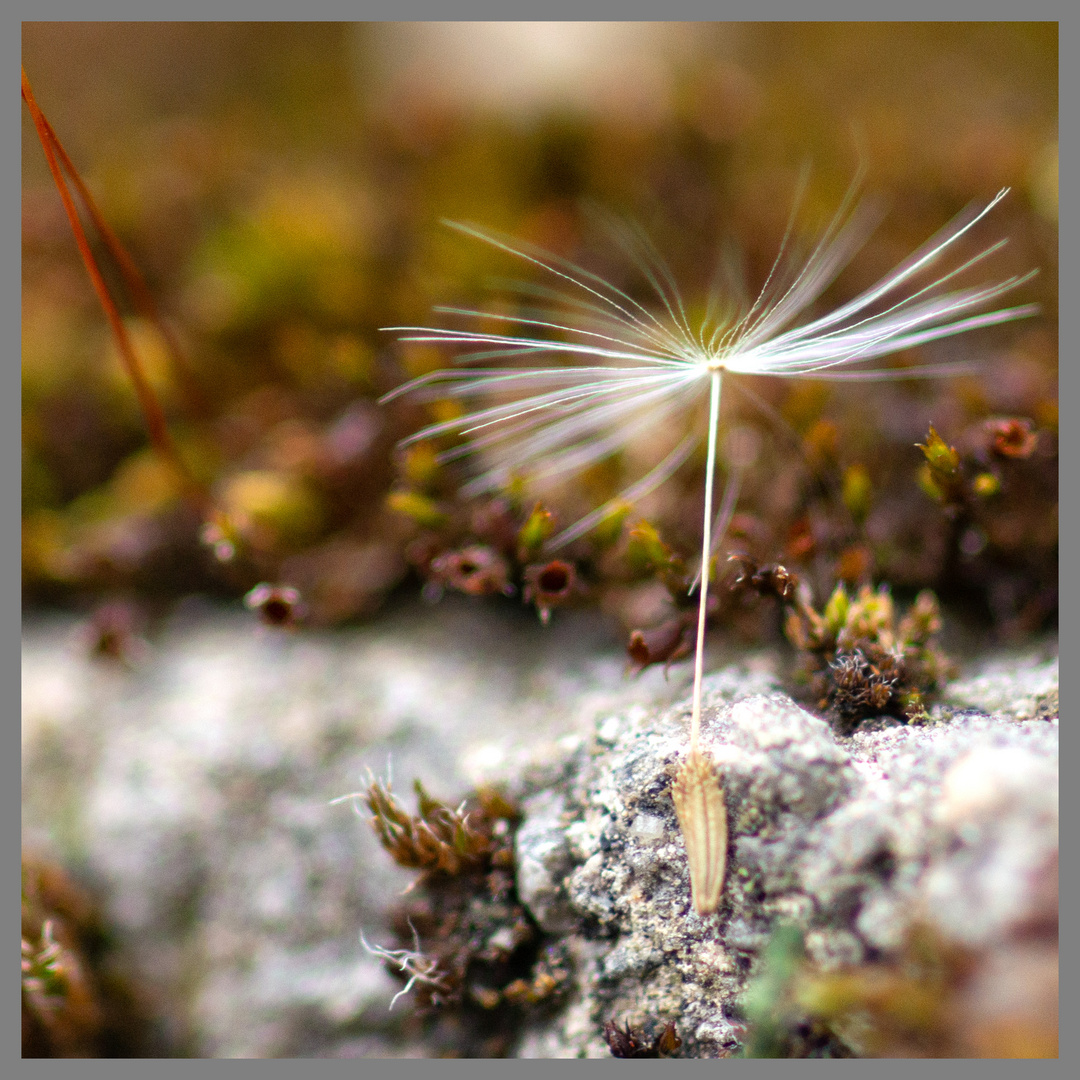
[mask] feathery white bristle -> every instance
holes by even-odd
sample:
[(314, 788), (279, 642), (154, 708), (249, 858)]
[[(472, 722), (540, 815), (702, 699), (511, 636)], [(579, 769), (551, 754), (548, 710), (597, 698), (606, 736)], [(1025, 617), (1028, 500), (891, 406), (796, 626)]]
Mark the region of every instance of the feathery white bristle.
[[(794, 209), (781, 248), (759, 296), (739, 318), (715, 320), (715, 296), (704, 319), (693, 326), (670, 271), (641, 231), (611, 218), (607, 226), (620, 249), (637, 263), (660, 303), (659, 314), (594, 273), (540, 249), (470, 225), (447, 224), (543, 270), (560, 284), (512, 283), (519, 296), (542, 303), (511, 315), (447, 306), (442, 313), (527, 327), (534, 333), (519, 334), (427, 327), (392, 327), (404, 340), (473, 350), (456, 358), (461, 365), (510, 360), (543, 361), (552, 366), (519, 368), (457, 367), (422, 376), (385, 395), (384, 401), (410, 392), (425, 400), (500, 398), (504, 400), (425, 427), (404, 443), (455, 434), (462, 441), (439, 456), (442, 462), (483, 454), (488, 463), (462, 490), (467, 495), (494, 490), (531, 465), (535, 476), (548, 477), (583, 468), (615, 452), (698, 397), (710, 372), (856, 381), (940, 377), (969, 370), (966, 364), (932, 364), (900, 369), (864, 367), (865, 362), (947, 337), (1033, 315), (1037, 307), (1027, 304), (985, 311), (1000, 297), (1026, 283), (1034, 272), (988, 284), (946, 291), (945, 285), (998, 251), (1007, 241), (998, 241), (920, 287), (904, 292), (903, 287), (936, 263), (1005, 197), (1004, 190), (982, 209), (970, 207), (872, 287), (831, 312), (792, 329), (792, 324), (817, 300), (856, 253), (881, 218), (878, 207), (854, 203), (854, 186), (808, 259), (785, 287), (778, 280), (795, 218)], [(618, 498), (641, 498), (674, 472), (694, 449), (691, 442)], [(561, 544), (586, 532), (578, 522), (554, 539)], [(597, 512), (583, 520), (595, 523), (604, 516)], [(868, 312), (893, 296), (885, 310)]]

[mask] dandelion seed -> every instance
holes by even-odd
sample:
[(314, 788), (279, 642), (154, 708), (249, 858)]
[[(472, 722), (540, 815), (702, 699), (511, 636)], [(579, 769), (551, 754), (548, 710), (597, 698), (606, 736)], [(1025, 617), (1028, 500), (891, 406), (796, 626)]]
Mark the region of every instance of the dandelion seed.
[(697, 915), (704, 916), (716, 911), (723, 888), (726, 862), (728, 833), (724, 795), (710, 759), (695, 745), (676, 774), (672, 788), (672, 796), (684, 840), (691, 878), (692, 901)]
[[(575, 472), (613, 454), (692, 405), (708, 389), (709, 402), (699, 598), (689, 754), (684, 769), (697, 759), (700, 728), (703, 649), (710, 560), (735, 509), (740, 469), (734, 468), (714, 524), (713, 495), (722, 382), (739, 374), (843, 380), (903, 379), (946, 376), (968, 369), (967, 365), (933, 364), (899, 370), (867, 366), (867, 362), (943, 338), (1033, 315), (1038, 308), (1029, 304), (986, 310), (1000, 297), (1027, 282), (1036, 271), (977, 286), (952, 287), (953, 281), (999, 251), (1007, 241), (1000, 240), (942, 273), (929, 273), (1006, 196), (1007, 188), (981, 209), (970, 207), (868, 290), (827, 314), (797, 323), (864, 244), (878, 217), (870, 204), (854, 204), (855, 184), (800, 271), (785, 278), (782, 272), (795, 211), (775, 262), (757, 299), (738, 315), (719, 316), (715, 301), (698, 322), (692, 322), (671, 273), (646, 238), (628, 225), (612, 224), (614, 239), (643, 272), (659, 303), (655, 312), (604, 279), (560, 257), (470, 225), (447, 224), (547, 272), (556, 286), (518, 285), (518, 294), (540, 304), (510, 315), (441, 307), (443, 314), (505, 323), (525, 331), (504, 333), (421, 327), (393, 327), (403, 340), (466, 348), (457, 368), (433, 372), (403, 385), (382, 400), (413, 393), (427, 400), (505, 398), (423, 429), (404, 443), (453, 435), (461, 441), (438, 456), (440, 461), (481, 457), (485, 464), (461, 491), (466, 496), (499, 491), (527, 466), (536, 480)], [(701, 435), (691, 432), (645, 478), (547, 542), (549, 552), (589, 532), (619, 505), (640, 500), (670, 478), (699, 445)], [(526, 359), (548, 361), (547, 367), (474, 367), (470, 365)], [(693, 768), (694, 785), (720, 784)]]

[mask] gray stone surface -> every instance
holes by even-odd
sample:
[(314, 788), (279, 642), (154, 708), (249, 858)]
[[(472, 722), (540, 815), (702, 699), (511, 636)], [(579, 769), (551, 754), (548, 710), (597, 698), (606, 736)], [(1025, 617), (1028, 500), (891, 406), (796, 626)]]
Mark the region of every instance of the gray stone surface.
[[(702, 742), (723, 780), (728, 808), (730, 843), (725, 897), (717, 914), (701, 919), (690, 906), (689, 874), (668, 787), (686, 746), (689, 701), (658, 713), (632, 709), (605, 719), (571, 759), (565, 780), (539, 806), (560, 798), (574, 867), (562, 878), (560, 926), (577, 919), (578, 967), (574, 999), (563, 1016), (530, 1031), (519, 1052), (526, 1057), (608, 1057), (601, 1033), (604, 1021), (675, 1020), (688, 1056), (717, 1056), (737, 1049), (732, 1014), (778, 919), (802, 926), (811, 958), (826, 968), (863, 962), (871, 951), (896, 947), (913, 917), (928, 921), (950, 939), (977, 947), (992, 943), (1030, 908), (1037, 873), (1057, 853), (1057, 719), (1015, 720), (1027, 707), (1029, 665), (1021, 660), (1015, 695), (1008, 693), (1008, 667), (1000, 661), (994, 675), (1001, 683), (994, 716), (938, 708), (933, 723), (920, 727), (882, 725), (843, 739), (757, 675), (734, 667), (706, 679)], [(548, 919), (553, 909), (553, 879), (518, 879), (526, 904), (536, 884)], [(529, 861), (532, 833), (528, 819), (519, 840), (520, 858)], [(557, 832), (544, 826), (545, 851), (557, 848)]]
[(985, 658), (949, 686), (946, 700), (956, 705), (975, 708), (988, 713), (999, 713), (1015, 719), (1029, 719), (1044, 713), (1056, 712), (1058, 705), (1058, 660), (1056, 655), (1047, 656), (1045, 647), (1016, 654)]
[(129, 672), (89, 659), (73, 618), (32, 619), (23, 627), (23, 840), (51, 852), (104, 891), (108, 914), (169, 1018), (174, 1042), (201, 1056), (349, 1055), (357, 1051), (357, 1029), (369, 1054), (420, 1052), (399, 1045), (397, 1031), (407, 1006), (387, 1009), (399, 986), (359, 941), (387, 942), (384, 912), (415, 876), (393, 866), (352, 804), (333, 800), (365, 788), (368, 769), (385, 778), (389, 768), (408, 806), (414, 776), (438, 796), (454, 800), (479, 780), (517, 776), (525, 759), (535, 768), (566, 753), (558, 741), (589, 729), (598, 710), (685, 693), (685, 674), (654, 671), (627, 681), (625, 657), (609, 627), (585, 613), (561, 612), (546, 629), (529, 613), (449, 597), (439, 606), (411, 605), (356, 630), (288, 635), (261, 627), (246, 613), (198, 609), (182, 612), (154, 636), (147, 655)]
[(517, 837), (519, 891), (544, 929), (562, 939), (574, 960), (573, 993), (561, 1013), (526, 1032), (521, 1056), (609, 1056), (600, 1034), (605, 1019), (675, 1018), (688, 1055), (716, 1055), (736, 1045), (731, 1013), (777, 918), (795, 919), (807, 928), (809, 950), (822, 964), (854, 962), (895, 941), (911, 912), (922, 911), (955, 937), (979, 943), (1023, 912), (1030, 873), (1057, 844), (1057, 719), (1047, 719), (1056, 700), (1056, 662), (1043, 655), (993, 661), (967, 671), (926, 728), (881, 725), (843, 740), (779, 692), (775, 658), (754, 654), (707, 677), (704, 742), (725, 781), (731, 837), (725, 896), (718, 914), (701, 920), (690, 909), (688, 874), (668, 789), (687, 737), (689, 665), (626, 679), (624, 654), (609, 629), (590, 616), (560, 611), (546, 630), (502, 606), (452, 602), (400, 611), (356, 631), (291, 636), (262, 631), (244, 616), (203, 611), (174, 618), (133, 672), (112, 671), (86, 658), (69, 619), (27, 623), (23, 654), (23, 840), (42, 846), (102, 887), (111, 918), (189, 1052), (205, 1056), (421, 1056), (425, 1050), (402, 1033), (406, 1004), (387, 1008), (399, 986), (359, 941), (388, 942), (383, 914), (413, 877), (394, 868), (344, 796), (363, 788), (368, 769), (385, 776), (389, 763), (401, 794), (416, 776), (435, 794), (452, 800), (480, 780), (506, 780), (521, 798), (525, 816)]

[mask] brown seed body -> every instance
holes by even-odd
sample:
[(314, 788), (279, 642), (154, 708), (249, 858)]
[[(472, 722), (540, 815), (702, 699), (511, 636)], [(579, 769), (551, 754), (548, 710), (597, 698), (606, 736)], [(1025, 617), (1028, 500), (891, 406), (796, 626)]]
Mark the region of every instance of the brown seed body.
[(696, 914), (703, 916), (713, 913), (718, 907), (724, 881), (728, 839), (726, 809), (722, 786), (706, 756), (695, 747), (690, 752), (676, 774), (672, 787), (672, 796), (685, 843), (691, 878), (692, 898)]

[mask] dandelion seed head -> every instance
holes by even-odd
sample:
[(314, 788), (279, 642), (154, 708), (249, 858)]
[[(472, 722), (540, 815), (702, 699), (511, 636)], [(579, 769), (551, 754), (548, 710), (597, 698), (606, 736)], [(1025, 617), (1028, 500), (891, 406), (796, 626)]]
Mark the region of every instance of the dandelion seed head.
[[(384, 400), (408, 393), (430, 402), (445, 402), (443, 417), (404, 441), (443, 440), (438, 462), (469, 460), (475, 467), (461, 494), (470, 497), (505, 489), (521, 475), (538, 484), (577, 472), (638, 442), (663, 445), (659, 432), (690, 413), (713, 375), (848, 380), (938, 377), (968, 369), (964, 364), (932, 363), (900, 369), (868, 366), (868, 362), (949, 337), (1035, 314), (1033, 304), (992, 309), (993, 302), (1024, 284), (1032, 273), (959, 288), (957, 281), (1002, 249), (1004, 239), (943, 268), (959, 241), (1004, 198), (1004, 190), (985, 207), (966, 210), (871, 288), (826, 314), (805, 317), (867, 239), (883, 214), (874, 202), (855, 203), (853, 190), (804, 262), (792, 272), (788, 247), (792, 223), (757, 299), (739, 308), (719, 293), (691, 315), (666, 264), (640, 229), (610, 217), (604, 223), (617, 248), (639, 269), (656, 302), (650, 307), (611, 282), (558, 256), (472, 225), (447, 223), (469, 238), (480, 240), (544, 273), (546, 281), (510, 283), (521, 301), (517, 311), (485, 311), (449, 306), (440, 312), (487, 329), (392, 327), (404, 341), (457, 349), (456, 366), (427, 373), (392, 392)], [(690, 457), (703, 435), (692, 431), (641, 480), (615, 498), (634, 503), (661, 485)], [(574, 525), (549, 541), (549, 551), (586, 532)]]
[[(693, 455), (704, 434), (684, 420), (704, 398), (704, 388), (720, 380), (744, 375), (857, 381), (942, 377), (971, 369), (969, 365), (937, 362), (894, 368), (870, 363), (916, 347), (1036, 314), (1034, 304), (993, 307), (1000, 298), (1024, 285), (1036, 271), (975, 284), (962, 284), (1007, 243), (1003, 239), (961, 258), (959, 242), (1007, 195), (1004, 189), (984, 207), (970, 206), (869, 289), (821, 315), (814, 307), (881, 221), (882, 206), (871, 200), (857, 201), (855, 184), (805, 260), (796, 265), (788, 249), (796, 210), (757, 299), (734, 308), (732, 298), (717, 294), (692, 314), (667, 266), (641, 229), (609, 216), (604, 223), (617, 248), (634, 264), (654, 296), (651, 306), (602, 277), (559, 256), (470, 224), (448, 223), (454, 230), (516, 258), (544, 276), (542, 281), (512, 284), (521, 305), (512, 312), (453, 307), (438, 309), (445, 315), (472, 323), (473, 328), (395, 327), (402, 341), (455, 349), (455, 366), (429, 372), (404, 384), (382, 400), (408, 393), (428, 402), (446, 402), (442, 417), (404, 441), (434, 440), (441, 445), (438, 462), (471, 461), (474, 473), (460, 491), (467, 498), (504, 490), (525, 475), (536, 485), (577, 473), (638, 443), (664, 446), (663, 430), (681, 420), (684, 437), (642, 477), (603, 506), (548, 541), (549, 552), (586, 533), (620, 504), (637, 503), (669, 479)], [(726, 462), (734, 478), (746, 467), (737, 451)], [(710, 406), (709, 436), (719, 420)]]

